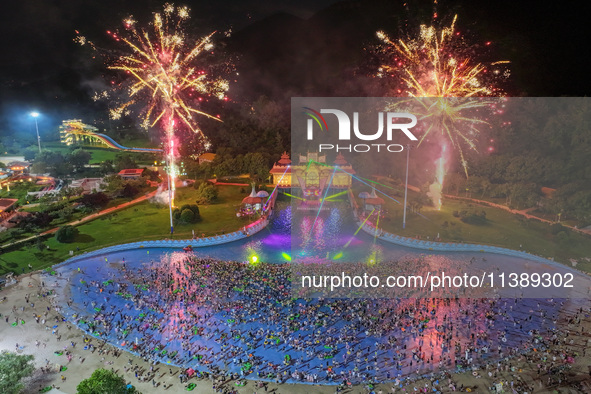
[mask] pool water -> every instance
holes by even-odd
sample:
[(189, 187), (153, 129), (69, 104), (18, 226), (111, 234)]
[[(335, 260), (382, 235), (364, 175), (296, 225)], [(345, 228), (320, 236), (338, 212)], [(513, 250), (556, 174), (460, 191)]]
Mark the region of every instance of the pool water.
[[(399, 376), (415, 376), (436, 371), (457, 369), (456, 362), (469, 352), (475, 363), (485, 363), (506, 355), (513, 349), (526, 350), (535, 346), (538, 330), (542, 333), (552, 332), (557, 317), (580, 307), (578, 303), (551, 299), (443, 300), (417, 300), (293, 299), (290, 292), (288, 261), (311, 257), (347, 261), (364, 261), (370, 255), (386, 260), (426, 258), (468, 262), (473, 256), (468, 253), (446, 253), (431, 256), (422, 251), (381, 242), (358, 230), (353, 219), (336, 208), (323, 211), (321, 215), (293, 213), (290, 206), (277, 212), (267, 228), (249, 238), (227, 244), (196, 249), (192, 258), (177, 249), (136, 249), (99, 255), (58, 267), (57, 274), (45, 279), (55, 288), (64, 316), (92, 336), (104, 339), (116, 346), (167, 363), (200, 370), (211, 370), (212, 365), (256, 379), (282, 376), (282, 380), (301, 381), (295, 373), (317, 374), (322, 383), (334, 383), (346, 377), (354, 382), (369, 379), (386, 380)], [(232, 269), (241, 274), (235, 277), (216, 262), (208, 262), (206, 257), (221, 261), (253, 262), (253, 256), (260, 262), (275, 264), (276, 268), (261, 265), (263, 273), (234, 265)], [(490, 263), (502, 268), (531, 264), (527, 260), (482, 253)], [(456, 354), (453, 342), (459, 343), (461, 351)], [(444, 340), (449, 334), (455, 339), (451, 342)], [(225, 277), (234, 285), (218, 280)], [(498, 346), (502, 347), (502, 354), (495, 351)], [(255, 369), (253, 360), (259, 360)]]

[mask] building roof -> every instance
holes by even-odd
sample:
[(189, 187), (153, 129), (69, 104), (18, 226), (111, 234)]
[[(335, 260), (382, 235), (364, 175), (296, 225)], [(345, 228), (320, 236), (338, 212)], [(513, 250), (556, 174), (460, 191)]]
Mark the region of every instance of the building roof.
[(300, 154), (299, 160), (300, 164), (305, 164), (309, 162), (311, 159), (311, 161), (315, 161), (321, 163), (326, 163), (326, 156), (325, 154), (321, 154), (318, 152), (308, 152), (307, 155), (302, 155)]
[(70, 182), (69, 186), (70, 188), (81, 187), (85, 187), (89, 185), (91, 186), (95, 186), (95, 187), (103, 182), (103, 178), (82, 178), (80, 179), (74, 180)]
[(275, 163), (270, 171), (271, 174), (278, 174), (291, 173), (291, 161), (290, 157), (288, 153), (284, 151), (279, 161)]
[(280, 165), (284, 166), (289, 165), (291, 164), (291, 160), (289, 155), (285, 150), (281, 156), (281, 159), (279, 160), (277, 164)]
[(282, 173), (290, 174), (291, 172), (291, 167), (288, 167), (274, 166), (270, 171), (271, 174), (284, 174)]
[(375, 187), (373, 187), (371, 193), (370, 195), (369, 193), (369, 197), (365, 198), (364, 201), (366, 205), (382, 205), (384, 204), (384, 200), (380, 197), (377, 196), (376, 192)]
[(263, 199), (262, 197), (254, 197), (248, 196), (243, 199), (242, 204), (254, 205), (260, 203), (262, 203)]
[(8, 209), (18, 201), (18, 199), (12, 199), (4, 198), (0, 198), (0, 211), (4, 211), (4, 210)]
[(546, 187), (542, 187), (541, 190), (542, 194), (544, 194), (544, 196), (548, 198), (552, 198), (553, 195), (556, 190), (557, 189)]
[(348, 164), (343, 155), (339, 152), (334, 162), (335, 165), (343, 166)]
[(208, 153), (204, 153), (199, 156), (198, 159), (202, 161), (213, 161), (217, 155), (214, 153), (206, 152)]
[(8, 169), (9, 168), (16, 167), (22, 167), (26, 168), (30, 166), (31, 165), (29, 162), (23, 161), (14, 161), (7, 164)]
[(119, 172), (118, 175), (123, 176), (141, 175), (145, 169), (144, 168), (141, 168), (137, 169), (124, 169)]
[(244, 198), (242, 202), (242, 204), (247, 204), (252, 205), (260, 203), (263, 201), (263, 197), (258, 197), (254, 186), (253, 184), (252, 189), (250, 195)]

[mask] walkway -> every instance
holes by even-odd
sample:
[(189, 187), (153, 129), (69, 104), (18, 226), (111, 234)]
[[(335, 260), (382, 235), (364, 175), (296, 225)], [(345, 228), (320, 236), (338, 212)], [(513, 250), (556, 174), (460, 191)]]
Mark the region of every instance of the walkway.
[[(528, 213), (529, 212), (536, 209), (535, 207), (528, 208), (523, 210), (512, 209), (507, 206), (495, 203), (488, 201), (471, 198), (452, 195), (448, 194), (444, 194), (445, 198), (468, 201), (482, 205), (484, 205), (504, 210), (513, 214), (521, 215), (528, 219), (534, 219), (544, 223), (550, 224), (555, 224), (557, 222), (542, 218)], [(572, 230), (580, 233), (589, 235), (591, 232), (561, 223), (563, 227), (568, 228)]]
[[(66, 225), (76, 226), (95, 219), (101, 216), (126, 208), (130, 206), (147, 200), (151, 198), (156, 194), (157, 189), (138, 198), (122, 204), (120, 204), (114, 207), (108, 208), (93, 214), (87, 216), (78, 220), (67, 223)], [(33, 240), (40, 236), (43, 236), (53, 234), (60, 228), (56, 227), (45, 231), (37, 235), (14, 241), (0, 246), (0, 248), (4, 248), (12, 246)]]
[[(518, 210), (512, 209), (507, 206), (499, 204), (494, 203), (489, 201), (476, 199), (474, 198), (464, 197), (448, 194), (442, 194), (446, 198), (468, 201), (475, 203), (492, 207), (502, 209), (513, 214), (517, 214), (525, 217), (528, 219), (534, 219), (544, 223), (553, 224), (557, 222), (529, 214), (528, 212), (536, 209), (536, 207), (532, 207), (522, 210)], [(561, 223), (565, 227), (577, 232), (588, 235), (591, 235), (591, 230), (584, 229), (578, 228)], [(408, 185), (408, 189), (413, 191), (419, 193), (421, 192), (420, 188), (412, 185)]]

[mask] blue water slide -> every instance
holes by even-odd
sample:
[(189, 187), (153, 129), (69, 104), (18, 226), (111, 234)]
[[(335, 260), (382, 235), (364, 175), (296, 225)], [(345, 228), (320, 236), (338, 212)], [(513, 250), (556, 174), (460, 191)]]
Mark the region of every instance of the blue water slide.
[(122, 145), (118, 143), (110, 137), (104, 134), (98, 133), (94, 133), (94, 135), (95, 135), (105, 142), (105, 143), (113, 148), (121, 150), (140, 152), (162, 152), (162, 149), (146, 148), (128, 147), (122, 146)]

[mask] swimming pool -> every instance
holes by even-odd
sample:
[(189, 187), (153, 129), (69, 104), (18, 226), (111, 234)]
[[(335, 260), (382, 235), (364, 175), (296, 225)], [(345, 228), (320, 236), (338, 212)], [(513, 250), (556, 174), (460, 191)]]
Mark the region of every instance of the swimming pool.
[[(473, 363), (485, 363), (516, 351), (526, 351), (536, 345), (538, 333), (553, 331), (558, 316), (576, 310), (582, 303), (553, 299), (419, 300), (299, 299), (291, 297), (287, 261), (299, 257), (313, 256), (333, 260), (360, 261), (377, 254), (384, 260), (436, 259), (438, 264), (461, 261), (468, 264), (474, 254), (456, 252), (429, 254), (424, 251), (381, 242), (351, 226), (352, 219), (332, 210), (321, 216), (305, 215), (295, 222), (290, 208), (279, 211), (268, 227), (259, 233), (241, 241), (196, 249), (193, 255), (175, 249), (143, 248), (100, 254), (57, 267), (45, 280), (55, 288), (64, 316), (92, 336), (106, 340), (116, 346), (163, 362), (197, 370), (211, 370), (213, 366), (257, 379), (261, 378), (300, 381), (316, 374), (322, 383), (333, 383), (347, 379), (360, 382), (367, 379), (388, 380), (398, 376), (415, 376), (441, 370), (452, 371), (473, 359)], [(540, 265), (524, 259), (483, 253), (489, 263), (507, 270), (519, 265), (531, 270)], [(253, 264), (253, 255), (263, 264)]]

